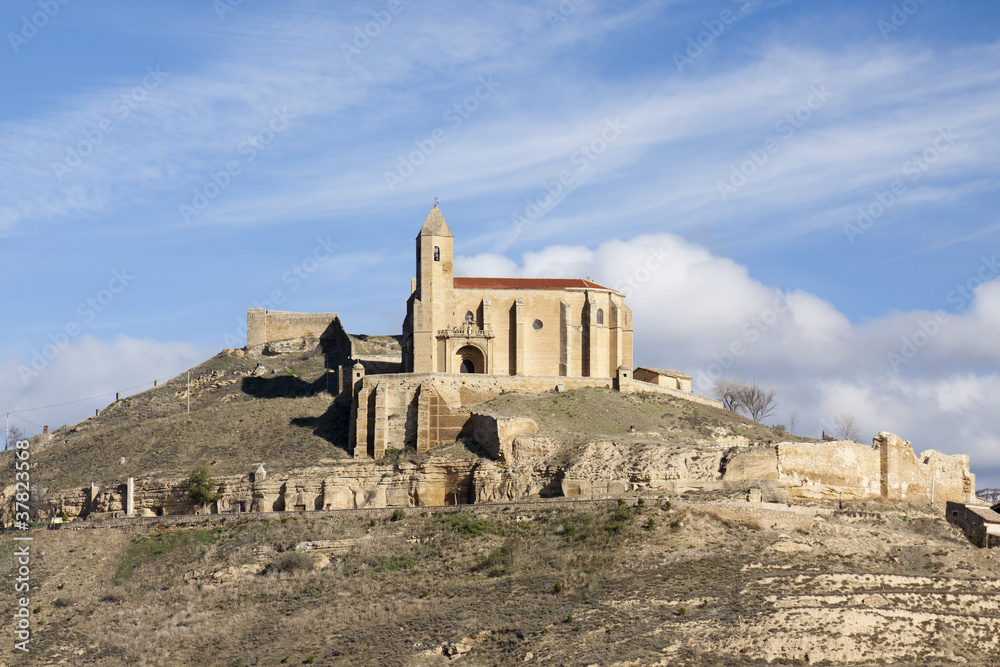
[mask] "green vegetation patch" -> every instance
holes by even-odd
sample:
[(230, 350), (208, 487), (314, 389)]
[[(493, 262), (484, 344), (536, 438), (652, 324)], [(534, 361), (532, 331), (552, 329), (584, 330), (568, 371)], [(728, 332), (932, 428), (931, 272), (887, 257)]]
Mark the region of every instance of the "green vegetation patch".
[(199, 529), (191, 529), (143, 538), (139, 540), (129, 548), (115, 572), (112, 582), (116, 584), (122, 583), (130, 578), (136, 569), (149, 565), (157, 564), (166, 569), (173, 565), (179, 565), (187, 563), (203, 553), (208, 546), (216, 543), (220, 535), (220, 529), (203, 530)]
[(469, 514), (457, 513), (444, 515), (438, 518), (438, 522), (448, 531), (455, 533), (462, 537), (469, 538), (477, 538), (489, 534), (503, 534), (503, 525), (498, 521), (487, 519), (479, 519)]
[(409, 555), (389, 555), (387, 556), (375, 556), (366, 560), (367, 565), (374, 570), (378, 572), (406, 570), (413, 568), (417, 563), (417, 558)]

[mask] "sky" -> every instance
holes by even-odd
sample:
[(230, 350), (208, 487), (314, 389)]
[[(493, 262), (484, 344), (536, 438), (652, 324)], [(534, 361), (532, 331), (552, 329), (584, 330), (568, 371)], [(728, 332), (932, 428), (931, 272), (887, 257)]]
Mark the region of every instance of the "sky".
[(857, 418), (863, 443), (885, 430), (911, 440), (915, 449), (970, 455), (979, 488), (1000, 486), (1000, 192), (1000, 6), (988, 1), (814, 2), (784, 0), (603, 2), (592, 0), (455, 3), (406, 0), (264, 3), (223, 0), (82, 3), (69, 0), (11, 0), (0, 7), (0, 254), (5, 320), (0, 332), (0, 412), (29, 434), (84, 418), (114, 399), (175, 375), (223, 350), (245, 345), (246, 308), (338, 313), (353, 333), (400, 334), (414, 263), (414, 236), (436, 200), (454, 232), (458, 275), (587, 277), (625, 293), (634, 315), (636, 365), (685, 370), (703, 395), (719, 377), (754, 382), (777, 391), (777, 410), (765, 423), (795, 423), (797, 434), (817, 436), (843, 414)]

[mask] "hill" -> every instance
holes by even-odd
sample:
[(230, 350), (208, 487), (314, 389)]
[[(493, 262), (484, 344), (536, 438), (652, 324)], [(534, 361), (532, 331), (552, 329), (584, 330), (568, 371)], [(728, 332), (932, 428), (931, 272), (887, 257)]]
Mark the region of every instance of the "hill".
[[(955, 528), (918, 508), (868, 506), (863, 514), (711, 502), (691, 494), (687, 502), (655, 500), (477, 508), (454, 512), (430, 508), (265, 517), (200, 517), (194, 526), (142, 523), (123, 528), (34, 531), (31, 664), (146, 665), (520, 665), (551, 664), (635, 666), (639, 665), (868, 664), (994, 664), (1000, 648), (1000, 611), (994, 554), (973, 548)], [(12, 576), (12, 542), (3, 543), (0, 572)], [(14, 610), (8, 595), (2, 611), (9, 619)], [(11, 641), (1, 650), (13, 664)]]
[[(606, 665), (895, 664), (992, 663), (1000, 653), (1000, 606), (993, 553), (977, 549), (937, 513), (906, 503), (847, 500), (845, 511), (819, 498), (797, 504), (747, 503), (744, 480), (776, 448), (759, 446), (788, 435), (727, 411), (660, 394), (623, 394), (599, 388), (528, 395), (508, 393), (473, 407), (478, 414), (497, 420), (531, 420), (538, 430), (516, 441), (508, 460), (496, 461), (472, 438), (421, 453), (393, 450), (381, 461), (356, 461), (347, 452), (348, 403), (328, 392), (323, 354), (307, 350), (253, 358), (231, 349), (190, 370), (190, 394), (186, 375), (113, 404), (97, 415), (32, 443), (32, 493), (141, 479), (183, 478), (197, 464), (210, 461), (213, 476), (243, 478), (264, 460), (271, 479), (298, 475), (295, 488), (305, 489), (305, 473), (329, 480), (351, 475), (379, 483), (422, 474), (444, 485), (449, 471), (474, 469), (478, 489), (496, 499), (535, 500), (507, 505), (213, 515), (77, 521), (31, 532), (31, 664), (147, 665), (444, 665), (602, 664)], [(569, 487), (583, 495), (621, 494), (624, 499), (548, 502), (537, 498), (562, 495)], [(0, 573), (13, 577), (15, 541), (0, 542)], [(394, 340), (360, 340), (372, 356), (393, 349)], [(10, 618), (16, 610), (9, 595), (2, 610)], [(735, 470), (735, 485), (718, 482)], [(13, 664), (10, 642), (2, 653)]]
[[(63, 489), (119, 484), (129, 476), (140, 479), (185, 477), (199, 463), (211, 462), (213, 476), (245, 475), (263, 461), (273, 474), (341, 464), (349, 460), (347, 432), (350, 402), (329, 394), (323, 354), (316, 350), (250, 358), (240, 350), (227, 350), (190, 370), (190, 391), (186, 373), (159, 386), (115, 402), (96, 415), (77, 424), (57, 429), (48, 443), (37, 438), (33, 453), (32, 481), (52, 494)], [(552, 392), (536, 395), (506, 394), (475, 408), (487, 414), (527, 416), (539, 423), (539, 433), (568, 448), (565, 460), (572, 460), (582, 445), (598, 437), (612, 437), (625, 443), (653, 442), (687, 446), (714, 445), (736, 436), (751, 442), (777, 441), (787, 434), (758, 424), (734, 413), (662, 395), (625, 396), (609, 390), (591, 389), (560, 393)], [(397, 343), (391, 338), (365, 337), (358, 342), (377, 354)], [(467, 457), (468, 448), (441, 447), (433, 455)], [(392, 456), (418, 462), (427, 458), (411, 452), (397, 452)]]

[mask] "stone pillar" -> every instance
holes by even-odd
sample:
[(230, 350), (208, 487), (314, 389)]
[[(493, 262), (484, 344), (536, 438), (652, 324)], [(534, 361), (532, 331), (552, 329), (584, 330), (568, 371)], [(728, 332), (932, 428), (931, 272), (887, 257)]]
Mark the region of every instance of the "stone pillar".
[(628, 389), (628, 386), (632, 379), (632, 370), (627, 366), (623, 364), (618, 367), (616, 377), (614, 383), (614, 389), (620, 393), (627, 393)]
[(372, 454), (373, 458), (378, 459), (383, 457), (387, 446), (388, 436), (387, 432), (388, 422), (388, 393), (387, 386), (383, 383), (379, 383), (374, 389), (374, 432), (371, 437), (373, 448)]
[(902, 445), (910, 446), (907, 441), (902, 441), (899, 437), (887, 432), (880, 432), (873, 440), (873, 444), (879, 449), (880, 461), (881, 495), (883, 499), (894, 500), (903, 500), (902, 485)]
[(265, 481), (267, 476), (267, 473), (262, 462), (257, 468), (254, 475), (254, 482), (259, 483)]
[(262, 308), (253, 308), (248, 309), (247, 320), (247, 347), (249, 348), (267, 342), (266, 333), (266, 309)]
[(564, 376), (571, 376), (576, 374), (572, 353), (574, 341), (574, 334), (575, 328), (572, 319), (570, 305), (564, 302), (560, 302), (560, 358), (559, 375)]
[(524, 375), (525, 371), (525, 331), (524, 308), (523, 300), (517, 298), (512, 306), (511, 313), (512, 320), (511, 325), (511, 348), (509, 353), (511, 358), (509, 374), (518, 375)]
[(492, 321), (491, 312), (491, 300), (488, 298), (484, 298), (481, 303), (481, 307), (482, 313), (480, 325), (484, 331), (488, 328)]
[(345, 392), (346, 386), (344, 373), (344, 369), (342, 365), (338, 365), (337, 370), (337, 395), (342, 396)]
[(127, 483), (125, 506), (125, 510), (126, 516), (133, 516), (134, 512), (134, 478), (129, 476)]
[(368, 454), (368, 446), (369, 432), (368, 428), (369, 416), (368, 417), (369, 409), (368, 407), (370, 391), (362, 386), (355, 395), (353, 413), (355, 423), (355, 427), (352, 432), (354, 441), (354, 458), (366, 458)]
[(90, 486), (89, 507), (89, 511), (97, 511), (97, 500), (100, 488), (92, 482)]
[(431, 440), (430, 425), (431, 395), (431, 380), (423, 382), (420, 386), (417, 393), (417, 432), (415, 444), (418, 454), (427, 451), (432, 447)]

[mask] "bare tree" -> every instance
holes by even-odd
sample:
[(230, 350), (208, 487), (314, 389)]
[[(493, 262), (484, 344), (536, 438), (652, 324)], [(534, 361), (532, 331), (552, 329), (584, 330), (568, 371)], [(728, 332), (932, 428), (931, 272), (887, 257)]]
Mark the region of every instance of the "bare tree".
[(844, 412), (833, 419), (833, 424), (836, 430), (837, 435), (841, 439), (856, 441), (860, 438), (860, 427), (855, 416)]
[(775, 412), (777, 405), (775, 399), (776, 391), (763, 389), (755, 381), (752, 385), (744, 383), (738, 395), (739, 406), (745, 410), (749, 417), (758, 423)]
[(739, 396), (743, 383), (739, 381), (722, 378), (716, 380), (713, 386), (713, 395), (722, 402), (724, 409), (736, 412), (740, 410)]
[(15, 425), (10, 427), (7, 437), (7, 441), (4, 449), (11, 449), (15, 448), (16, 442), (20, 440), (24, 440), (26, 436), (22, 429), (21, 429)]
[(762, 389), (755, 381), (752, 385), (739, 380), (718, 379), (713, 386), (713, 394), (722, 402), (725, 409), (735, 412), (744, 412), (757, 423), (774, 412), (776, 408), (775, 391)]
[(788, 431), (790, 434), (794, 434), (796, 429), (799, 417), (797, 411), (793, 411), (788, 418)]

